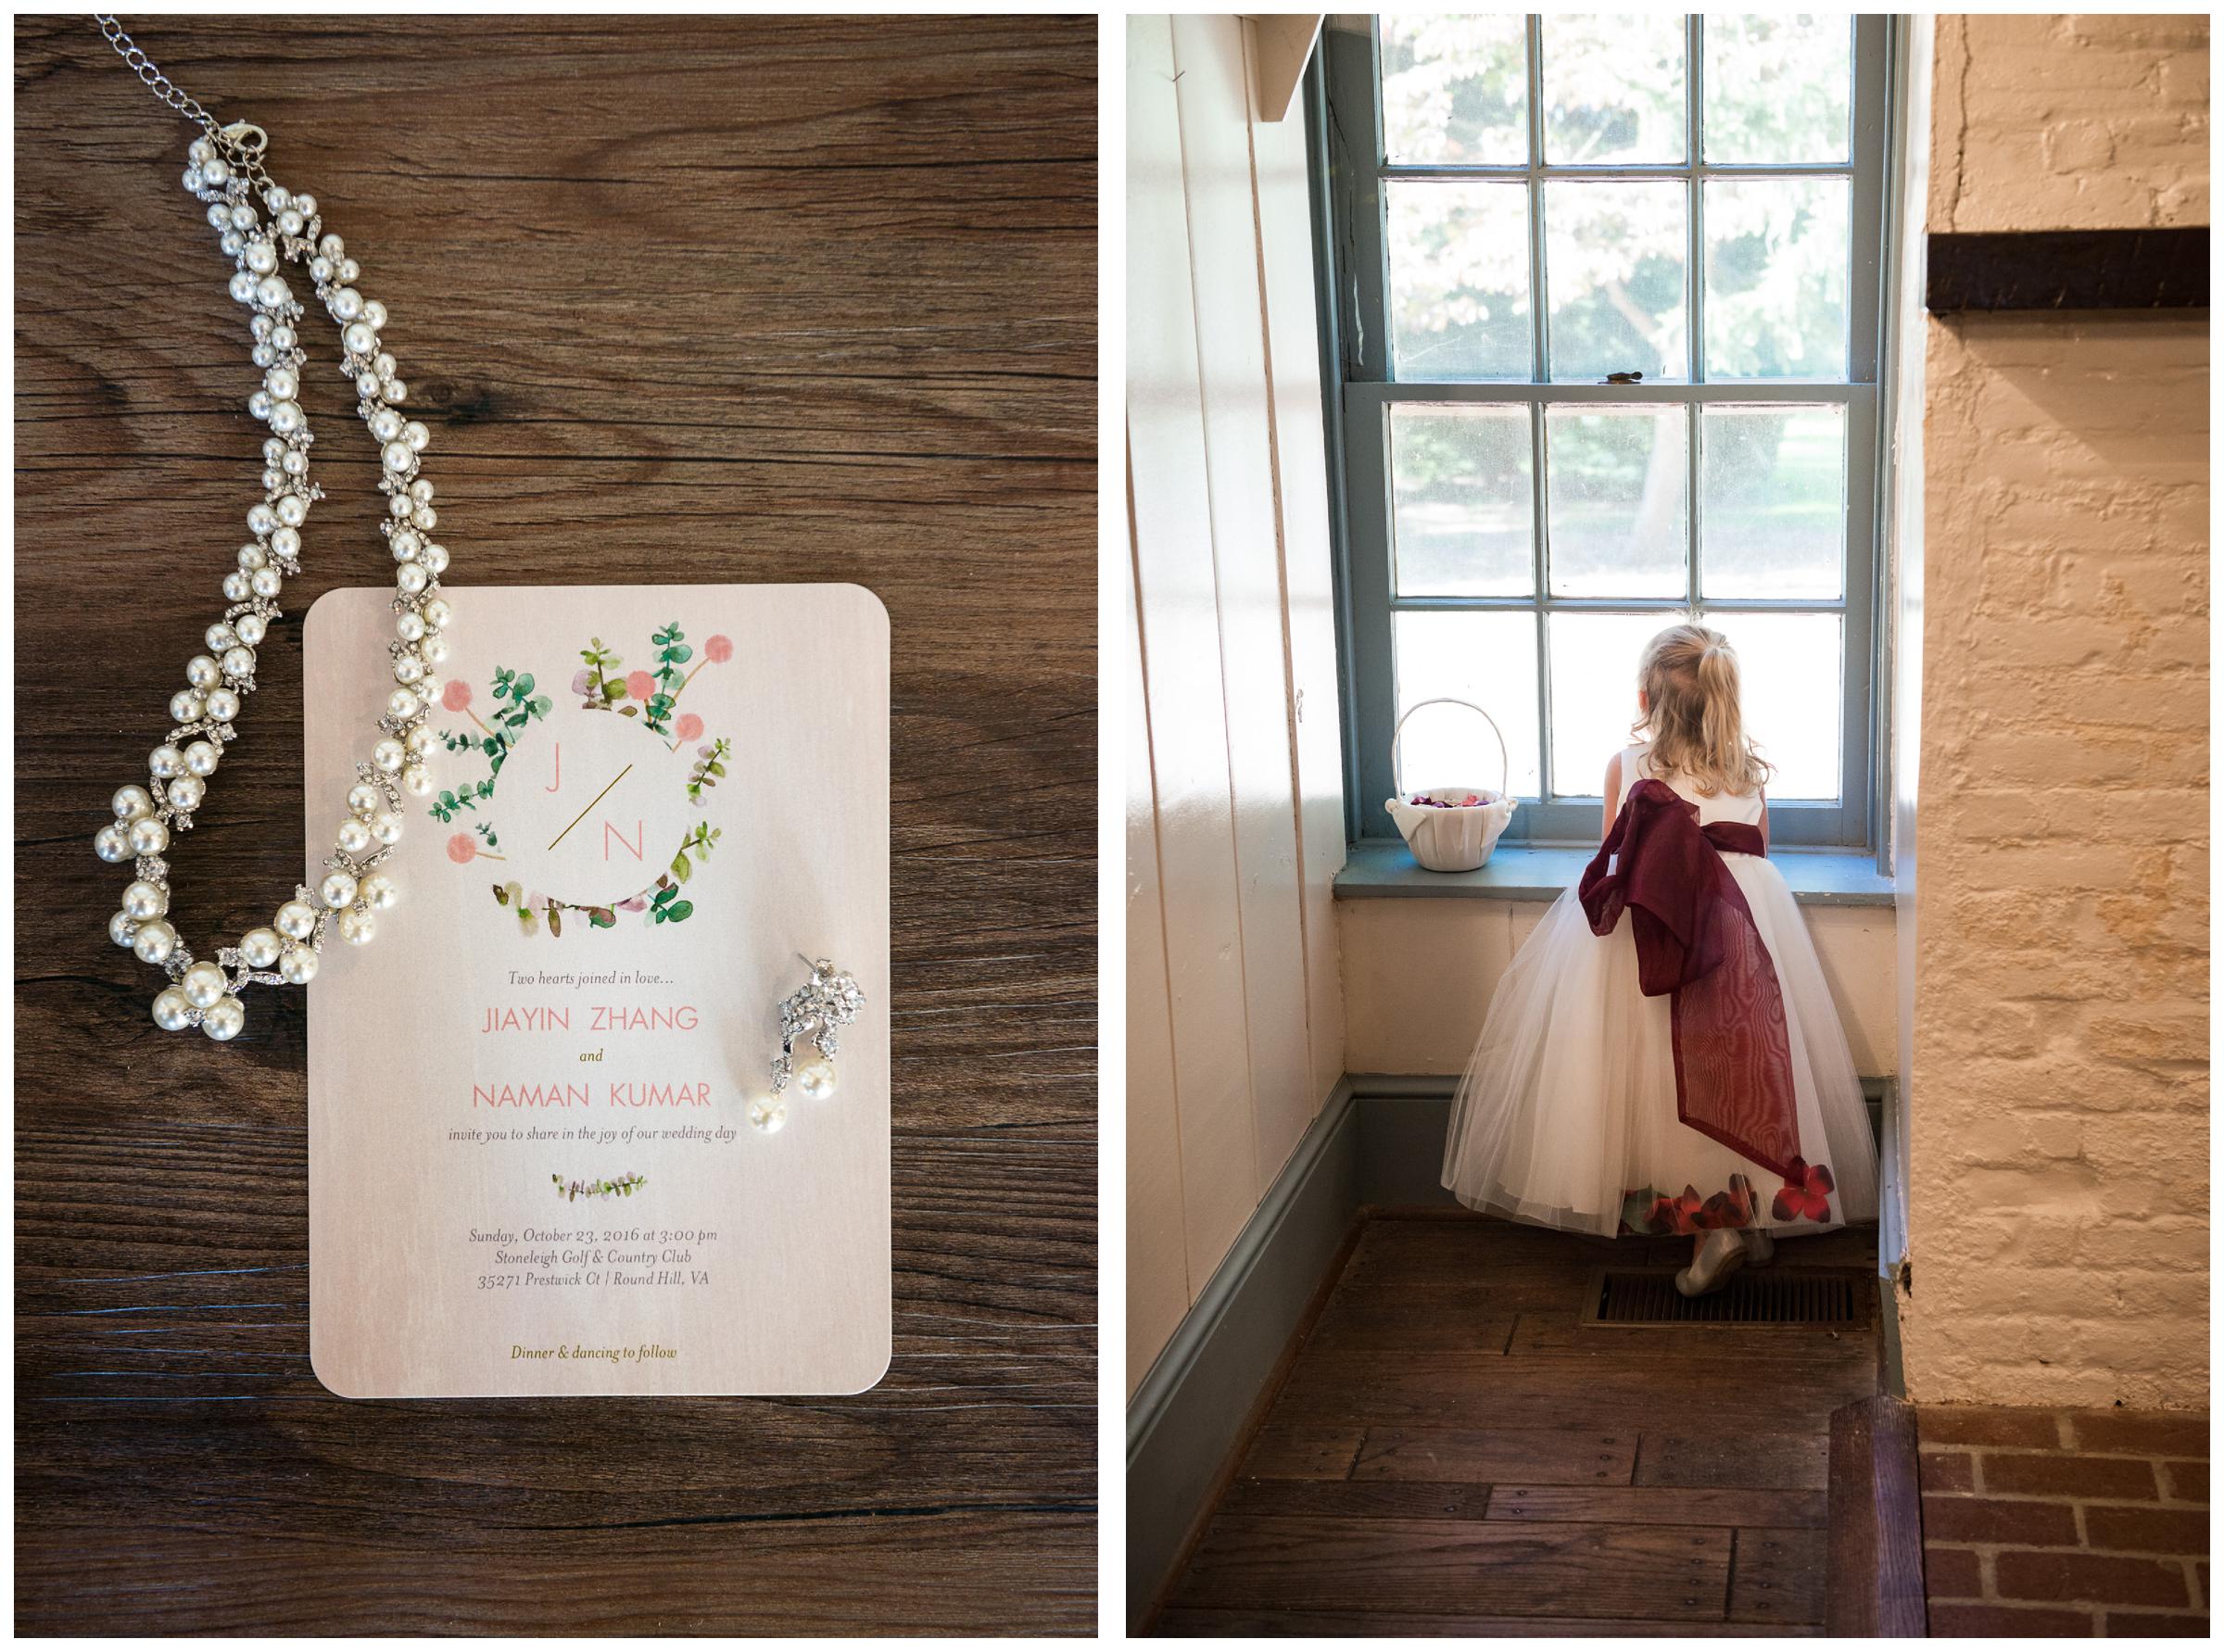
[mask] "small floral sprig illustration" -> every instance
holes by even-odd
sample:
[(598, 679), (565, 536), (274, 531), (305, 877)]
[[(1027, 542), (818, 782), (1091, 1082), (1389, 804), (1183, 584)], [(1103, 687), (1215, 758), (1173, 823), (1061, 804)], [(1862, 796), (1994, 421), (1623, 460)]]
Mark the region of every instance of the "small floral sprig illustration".
[(692, 829), (683, 839), (670, 867), (673, 877), (679, 882), (685, 883), (693, 874), (689, 855), (693, 854), (696, 863), (706, 862), (722, 835), (722, 829), (713, 827), (705, 820)]
[(638, 708), (618, 705), (630, 692), (626, 680), (618, 674), (623, 665), (623, 659), (596, 637), (579, 653), (587, 665), (573, 678), (572, 691), (581, 696), (586, 709), (617, 709), (626, 715), (638, 715)]
[[(524, 934), (536, 935), (544, 917), (551, 937), (560, 938), (562, 932), (562, 914), (567, 911), (584, 914), (591, 928), (612, 928), (616, 923), (615, 912), (612, 907), (566, 902), (526, 890), (516, 880), (492, 886), (498, 904), (514, 909)], [(473, 847), (461, 834), (450, 841), (450, 856), (455, 859), (455, 845), (460, 841), (467, 850)]]
[[(520, 732), (533, 720), (545, 718), (553, 706), (550, 697), (535, 694), (536, 681), (532, 675), (497, 666), (491, 691), (494, 700), (509, 703), (492, 713), (498, 727), (490, 727), (470, 709), (473, 696), (469, 683), (460, 678), (449, 681), (443, 688), (442, 704), (449, 711), (464, 713), (481, 731), (479, 736), (446, 732), (440, 737), (449, 751), (479, 750), (488, 759), (489, 774), (484, 780), (461, 782), (455, 789), (442, 789), (427, 809), (443, 825), (452, 821), (460, 810), (473, 810), (494, 795), (495, 781)], [(490, 848), (495, 841), (491, 832), (486, 833)]]
[(715, 787), (717, 779), (725, 777), (727, 772), (724, 761), (731, 752), (730, 742), (721, 736), (712, 743), (698, 748), (698, 761), (691, 772), (687, 786), (690, 801), (701, 801), (702, 790)]
[(668, 877), (660, 877), (648, 909), (652, 925), (683, 922), (693, 914), (694, 908), (692, 902), (679, 897), (678, 886)]
[(735, 652), (731, 638), (714, 634), (703, 643), (702, 659), (682, 676), (678, 669), (695, 655), (676, 620), (651, 635), (657, 649), (655, 671), (638, 669), (620, 676), (623, 660), (597, 637), (579, 653), (586, 664), (573, 678), (572, 691), (580, 696), (583, 709), (613, 711), (623, 715), (639, 717), (648, 727), (665, 738), (669, 750), (701, 737), (705, 728), (701, 718), (690, 713), (673, 717), (677, 700), (690, 682), (706, 665), (729, 662)]
[(565, 1180), (564, 1177), (552, 1173), (552, 1180), (561, 1198), (572, 1203), (583, 1195), (591, 1198), (609, 1196), (630, 1197), (638, 1188), (645, 1185), (646, 1176), (638, 1173), (630, 1173), (614, 1179)]
[(644, 721), (655, 731), (669, 738), (671, 734), (668, 725), (683, 678), (679, 667), (693, 657), (693, 648), (686, 643), (678, 623), (674, 620), (662, 630), (651, 634), (651, 641), (658, 649), (654, 676), (655, 687), (644, 710)]

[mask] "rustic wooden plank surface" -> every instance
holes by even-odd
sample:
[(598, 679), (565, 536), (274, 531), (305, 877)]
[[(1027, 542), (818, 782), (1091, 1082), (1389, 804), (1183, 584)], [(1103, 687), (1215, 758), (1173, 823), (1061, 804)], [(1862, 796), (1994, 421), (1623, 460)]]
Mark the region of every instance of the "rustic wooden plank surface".
[(1400, 1610), (1447, 1614), (1472, 1610), (1515, 1616), (1593, 1616), (1675, 1619), (1700, 1623), (1723, 1619), (1733, 1532), (1718, 1528), (1396, 1520), (1325, 1517), (1257, 1518), (1223, 1514), (1216, 1517), (1169, 1601), (1171, 1606), (1252, 1610), (1364, 1610), (1394, 1602)]
[[(1095, 26), (1090, 19), (346, 18), (279, 25), (217, 18), (147, 19), (137, 38), (182, 86), (272, 132), (273, 173), (317, 195), (363, 265), (422, 419), (459, 582), (855, 580), (878, 591), (892, 615), (896, 1354), (879, 1389), (843, 1400), (343, 1403), (308, 1370), (302, 998), (265, 992), (228, 1050), (152, 1028), (153, 973), (105, 942), (119, 876), (89, 852), (109, 789), (137, 776), (184, 657), (197, 649), (260, 468), (244, 324), (200, 209), (176, 185), (190, 129), (158, 106), (82, 18), (17, 22), (17, 1611), (27, 1633), (1091, 1631), (1095, 1619), (1094, 962)], [(195, 938), (257, 920), (298, 870), (299, 616), (325, 588), (384, 581), (373, 459), (314, 317), (305, 390), (325, 490), (234, 757), (179, 862), (178, 916)]]
[[(1476, 1616), (1383, 1611), (1254, 1611), (1172, 1608), (1160, 1614), (1156, 1633), (1177, 1638), (1282, 1637), (1578, 1637), (1582, 1638), (1692, 1637), (1700, 1632), (1693, 1623), (1664, 1620)], [(1702, 1627), (1705, 1638), (1750, 1638), (1820, 1635), (1820, 1627), (1709, 1622)]]
[[(1384, 1216), (1369, 1220), (1219, 1507), (1151, 1627), (1161, 1635), (1812, 1634), (1822, 1629), (1830, 1412), (1876, 1387), (1876, 1332), (1790, 1327), (1586, 1327), (1579, 1320), (1599, 1265), (1638, 1265), (1659, 1248), (1638, 1240), (1619, 1244), (1479, 1218), (1414, 1220)], [(1873, 1265), (1874, 1230), (1785, 1242), (1775, 1267)], [(1486, 1337), (1450, 1329), (1488, 1323), (1499, 1329)]]

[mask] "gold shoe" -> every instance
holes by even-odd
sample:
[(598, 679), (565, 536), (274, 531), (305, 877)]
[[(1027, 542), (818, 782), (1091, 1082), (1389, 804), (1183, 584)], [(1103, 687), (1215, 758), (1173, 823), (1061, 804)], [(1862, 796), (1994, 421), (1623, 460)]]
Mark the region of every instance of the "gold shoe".
[(1764, 1266), (1773, 1261), (1775, 1252), (1774, 1238), (1767, 1230), (1759, 1228), (1739, 1230), (1748, 1263), (1757, 1266)]

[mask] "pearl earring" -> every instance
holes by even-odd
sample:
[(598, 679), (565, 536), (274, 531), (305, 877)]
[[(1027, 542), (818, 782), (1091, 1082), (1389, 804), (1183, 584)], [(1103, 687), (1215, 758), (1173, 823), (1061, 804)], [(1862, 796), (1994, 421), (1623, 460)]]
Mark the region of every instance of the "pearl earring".
[[(791, 1078), (802, 1092), (815, 1100), (825, 1100), (834, 1093), (837, 1080), (833, 1065), (840, 1028), (854, 1020), (866, 997), (853, 976), (823, 960), (802, 960), (812, 971), (810, 980), (778, 1004), (782, 1049), (770, 1064), (770, 1091), (753, 1103), (749, 1116), (752, 1126), (768, 1134), (777, 1132), (786, 1123), (786, 1107), (782, 1096)], [(797, 1071), (792, 1062), (796, 1044), (808, 1034), (820, 1057)]]

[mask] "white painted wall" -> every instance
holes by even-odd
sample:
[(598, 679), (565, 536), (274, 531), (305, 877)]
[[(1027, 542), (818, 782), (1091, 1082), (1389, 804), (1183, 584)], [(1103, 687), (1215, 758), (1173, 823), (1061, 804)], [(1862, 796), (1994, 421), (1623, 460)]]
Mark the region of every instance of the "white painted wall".
[(1254, 119), (1251, 25), (1235, 17), (1132, 17), (1128, 29), (1127, 478), (1131, 559), (1129, 625), (1122, 642), (1131, 725), (1126, 806), (1128, 948), (1128, 1388), (1131, 1394), (1345, 1071), (1343, 1008), (1330, 885), (1344, 851), (1329, 542), (1303, 122)]

